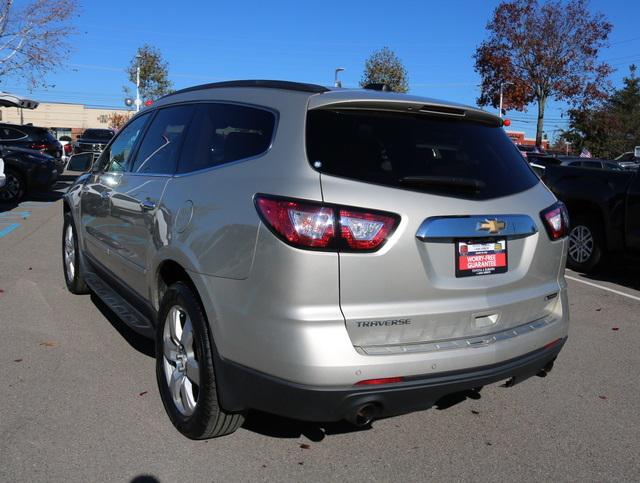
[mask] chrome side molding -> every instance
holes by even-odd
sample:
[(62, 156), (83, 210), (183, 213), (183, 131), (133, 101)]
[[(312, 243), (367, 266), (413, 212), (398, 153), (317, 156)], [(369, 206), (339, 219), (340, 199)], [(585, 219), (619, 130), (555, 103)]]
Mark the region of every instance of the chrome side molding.
[(460, 216), (440, 216), (427, 218), (420, 226), (415, 237), (422, 241), (439, 242), (450, 242), (456, 239), (471, 239), (476, 238), (499, 237), (510, 239), (523, 238), (537, 233), (537, 226), (530, 216), (522, 214), (513, 214), (509, 215), (482, 215)]

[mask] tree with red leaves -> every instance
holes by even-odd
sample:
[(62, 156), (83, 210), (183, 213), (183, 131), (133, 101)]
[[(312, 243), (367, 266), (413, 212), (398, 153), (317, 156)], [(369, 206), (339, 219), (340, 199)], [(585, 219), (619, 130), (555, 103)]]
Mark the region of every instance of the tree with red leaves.
[(531, 103), (537, 103), (538, 108), (536, 145), (541, 146), (545, 108), (548, 100), (566, 101), (575, 106), (587, 106), (606, 97), (610, 85), (607, 78), (613, 69), (607, 63), (598, 61), (598, 52), (606, 46), (612, 26), (601, 13), (591, 13), (587, 7), (587, 0), (552, 0), (541, 4), (536, 0), (512, 0), (499, 3), (487, 27), (490, 36), (477, 49), (475, 55), (475, 68), (481, 77), (481, 93), (478, 104), (497, 107), (501, 85), (509, 108), (522, 111)]
[(70, 25), (70, 20), (77, 12), (77, 0), (33, 0), (28, 3), (20, 2), (21, 6), (15, 6), (13, 0), (0, 0), (0, 79), (7, 76), (20, 77), (32, 87), (43, 83), (42, 79), (50, 71), (56, 68), (69, 53), (68, 37), (73, 31)]

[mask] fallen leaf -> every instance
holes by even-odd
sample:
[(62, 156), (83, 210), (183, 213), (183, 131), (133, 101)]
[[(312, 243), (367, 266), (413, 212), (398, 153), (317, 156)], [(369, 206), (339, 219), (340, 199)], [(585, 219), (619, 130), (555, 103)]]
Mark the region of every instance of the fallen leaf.
[(13, 361), (15, 362), (20, 362), (24, 359), (17, 359), (15, 360)]
[(599, 395), (599, 398), (603, 400), (607, 400), (608, 398), (607, 396), (603, 395)]
[(617, 327), (612, 327), (613, 332), (614, 331), (618, 331), (619, 329), (619, 327), (615, 326)]
[(143, 396), (147, 394), (148, 392), (149, 391), (144, 391), (140, 393), (139, 392), (139, 396)]
[(28, 270), (32, 270), (32, 267), (28, 267)]
[(4, 293), (5, 292), (4, 289), (0, 289), (0, 293)]
[(300, 443), (300, 448), (305, 449), (310, 449), (310, 445), (305, 443), (301, 444)]
[(478, 415), (479, 413), (479, 411), (475, 410), (471, 410), (471, 413), (475, 415)]
[(298, 462), (298, 465), (304, 465), (304, 462)]
[(48, 341), (44, 341), (39, 343), (40, 346), (49, 347), (54, 347), (56, 346), (56, 342)]
[(601, 308), (597, 308), (596, 311), (598, 311), (598, 312), (602, 310)]
[(492, 446), (492, 443), (488, 442), (486, 442), (487, 447), (488, 446)]

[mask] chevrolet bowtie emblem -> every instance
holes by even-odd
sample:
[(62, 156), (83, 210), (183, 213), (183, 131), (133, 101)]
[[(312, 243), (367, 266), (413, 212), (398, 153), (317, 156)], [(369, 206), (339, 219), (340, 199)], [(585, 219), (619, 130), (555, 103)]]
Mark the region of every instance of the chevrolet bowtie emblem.
[(498, 233), (506, 227), (506, 223), (502, 221), (496, 220), (488, 220), (488, 219), (483, 222), (478, 224), (478, 230), (484, 230), (490, 233)]

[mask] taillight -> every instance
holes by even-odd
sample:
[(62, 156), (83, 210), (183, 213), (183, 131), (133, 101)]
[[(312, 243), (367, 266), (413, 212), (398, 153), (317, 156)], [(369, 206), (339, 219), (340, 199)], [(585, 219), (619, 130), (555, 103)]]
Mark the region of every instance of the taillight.
[(287, 243), (300, 248), (329, 248), (334, 238), (334, 217), (332, 209), (318, 205), (261, 197), (256, 197), (256, 207), (270, 228)]
[(298, 248), (351, 252), (356, 251), (361, 252), (374, 251), (380, 248), (391, 235), (397, 226), (399, 219), (397, 215), (355, 208), (330, 205), (314, 202), (285, 199), (261, 195), (256, 195), (255, 202), (258, 213), (274, 234), (287, 243)]
[(567, 235), (569, 230), (569, 217), (565, 206), (562, 202), (558, 202), (541, 212), (541, 217), (544, 225), (551, 240), (557, 240)]
[(49, 147), (45, 144), (32, 144), (28, 147), (31, 149), (38, 150), (45, 150)]
[(65, 154), (68, 154), (72, 152), (72, 145), (70, 144), (65, 144), (63, 149), (64, 149)]

